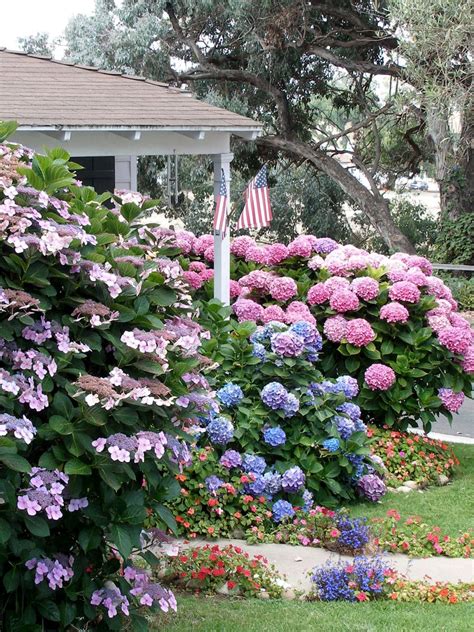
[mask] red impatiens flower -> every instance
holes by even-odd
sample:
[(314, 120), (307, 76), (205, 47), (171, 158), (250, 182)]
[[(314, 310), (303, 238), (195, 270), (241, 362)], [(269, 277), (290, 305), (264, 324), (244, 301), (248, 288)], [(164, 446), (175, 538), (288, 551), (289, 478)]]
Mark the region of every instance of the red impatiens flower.
[(234, 582), (230, 580), (227, 582), (227, 586), (229, 590), (231, 590), (236, 587), (237, 584)]
[(360, 602), (366, 601), (368, 600), (368, 596), (364, 593), (362, 592), (360, 592), (355, 595), (357, 600)]

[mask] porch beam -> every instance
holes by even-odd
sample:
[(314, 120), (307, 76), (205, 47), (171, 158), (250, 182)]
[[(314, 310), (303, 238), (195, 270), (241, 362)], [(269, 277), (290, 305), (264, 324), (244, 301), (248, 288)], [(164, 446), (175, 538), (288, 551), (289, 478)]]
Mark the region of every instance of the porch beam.
[[(230, 305), (230, 228), (228, 227), (224, 235), (222, 231), (214, 230), (214, 297), (218, 299), (225, 305)], [(227, 194), (230, 200), (231, 181), (230, 168), (230, 164), (234, 156), (231, 152), (213, 155), (214, 177), (214, 198), (218, 197), (221, 183), (222, 171), (226, 182)]]

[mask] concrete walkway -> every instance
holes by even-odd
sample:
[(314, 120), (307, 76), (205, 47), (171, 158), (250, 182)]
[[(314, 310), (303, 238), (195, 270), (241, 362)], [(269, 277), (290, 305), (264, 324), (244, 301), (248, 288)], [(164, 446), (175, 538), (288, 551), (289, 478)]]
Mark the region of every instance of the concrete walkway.
[[(354, 558), (330, 552), (325, 549), (281, 544), (267, 544), (251, 545), (242, 540), (233, 539), (210, 541), (198, 540), (181, 544), (183, 548), (190, 548), (207, 544), (217, 544), (221, 547), (231, 544), (240, 547), (251, 555), (262, 555), (268, 559), (286, 579), (292, 590), (310, 591), (311, 586), (309, 574), (315, 566), (321, 566), (329, 560), (334, 561), (343, 560), (349, 562)], [(400, 554), (385, 554), (384, 558), (392, 568), (396, 569), (408, 578), (415, 580), (429, 577), (429, 581), (468, 582), (474, 582), (474, 560), (470, 559), (437, 557), (421, 559), (416, 559)]]

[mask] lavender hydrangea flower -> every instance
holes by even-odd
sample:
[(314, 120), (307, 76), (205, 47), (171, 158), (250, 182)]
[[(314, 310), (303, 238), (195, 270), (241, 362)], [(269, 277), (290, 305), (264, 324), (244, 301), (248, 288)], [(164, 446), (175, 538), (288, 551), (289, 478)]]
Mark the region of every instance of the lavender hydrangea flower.
[(349, 376), (339, 376), (336, 381), (342, 388), (343, 393), (348, 399), (352, 399), (358, 395), (359, 389), (358, 383), (356, 379)]
[(272, 496), (278, 493), (281, 489), (281, 475), (277, 472), (269, 471), (264, 474), (263, 478), (265, 483), (265, 492), (268, 496)]
[(373, 502), (377, 502), (387, 491), (386, 486), (382, 479), (378, 476), (374, 474), (366, 474), (359, 479), (358, 484), (358, 488), (359, 492), (369, 500)]
[(283, 500), (279, 500), (273, 504), (272, 508), (273, 520), (278, 523), (281, 522), (287, 518), (292, 518), (295, 514), (292, 504), (287, 501)]
[(65, 581), (69, 581), (74, 575), (72, 568), (74, 561), (73, 557), (62, 554), (58, 554), (53, 559), (49, 558), (32, 558), (26, 561), (25, 566), (30, 570), (35, 570), (35, 583), (36, 585), (46, 580), (51, 590), (55, 590), (58, 588), (62, 588)]
[(303, 472), (300, 467), (295, 466), (285, 471), (282, 476), (282, 489), (289, 493), (295, 493), (299, 491), (304, 486), (306, 478)]
[(314, 347), (317, 352), (322, 348), (322, 340), (321, 336), (318, 331), (314, 325), (306, 321), (298, 321), (290, 326), (290, 331), (299, 337), (303, 339), (305, 345), (308, 346)]
[(224, 405), (228, 407), (232, 407), (236, 406), (240, 403), (244, 396), (242, 389), (237, 385), (231, 382), (230, 382), (217, 391), (216, 394), (218, 398)]
[(208, 425), (206, 430), (212, 443), (219, 445), (224, 445), (231, 441), (234, 435), (234, 427), (230, 420), (223, 417), (215, 417)]
[(259, 496), (265, 492), (266, 488), (266, 482), (264, 478), (261, 474), (256, 474), (254, 480), (244, 485), (244, 490), (245, 492), (254, 496)]
[(252, 346), (252, 354), (253, 356), (258, 358), (261, 362), (265, 361), (267, 357), (267, 353), (264, 345), (258, 342), (254, 342)]
[(252, 454), (245, 454), (242, 460), (242, 467), (245, 472), (257, 474), (263, 474), (266, 468), (266, 464), (265, 459), (259, 456)]
[(359, 406), (351, 402), (346, 402), (335, 409), (338, 411), (343, 413), (347, 415), (354, 421), (360, 418), (361, 414), (361, 410)]
[(281, 383), (277, 382), (271, 382), (264, 386), (261, 392), (261, 398), (264, 404), (273, 410), (277, 410), (283, 407), (286, 403), (289, 395), (287, 390)]
[(242, 458), (239, 452), (232, 450), (228, 450), (224, 452), (219, 461), (220, 465), (228, 469), (240, 467), (242, 464)]
[(126, 596), (122, 594), (119, 588), (114, 586), (109, 588), (104, 588), (94, 591), (91, 597), (90, 604), (96, 606), (103, 605), (107, 610), (107, 614), (110, 619), (116, 616), (118, 612), (117, 608), (120, 607), (122, 613), (128, 616), (129, 614), (129, 602)]
[(211, 475), (211, 476), (205, 478), (205, 485), (209, 492), (214, 493), (224, 484), (224, 481), (215, 475)]
[(272, 428), (266, 428), (263, 433), (264, 442), (273, 447), (277, 447), (286, 443), (286, 434), (283, 429), (279, 426)]
[(20, 419), (6, 413), (0, 414), (0, 436), (4, 436), (10, 432), (15, 438), (23, 440), (25, 444), (30, 444), (34, 437), (37, 431), (31, 421), (24, 416)]
[(313, 495), (309, 490), (305, 489), (302, 495), (304, 505), (303, 506), (303, 511), (308, 512), (312, 508), (314, 503), (314, 499)]
[(285, 413), (285, 417), (292, 417), (298, 412), (299, 408), (299, 401), (294, 394), (289, 393), (286, 401), (282, 409)]
[(292, 333), (283, 332), (279, 333), (275, 333), (271, 338), (271, 347), (273, 352), (280, 356), (287, 357), (297, 357), (303, 353), (305, 344), (302, 338)]
[(337, 415), (333, 419), (336, 424), (337, 429), (342, 439), (348, 439), (355, 431), (355, 426), (354, 422), (350, 419)]

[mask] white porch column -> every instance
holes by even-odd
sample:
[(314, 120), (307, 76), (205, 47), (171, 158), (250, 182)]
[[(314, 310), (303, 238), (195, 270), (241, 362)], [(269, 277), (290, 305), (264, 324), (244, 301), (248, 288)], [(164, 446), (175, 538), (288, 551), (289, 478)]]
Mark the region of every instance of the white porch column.
[[(221, 231), (214, 231), (214, 297), (218, 299), (226, 305), (230, 305), (230, 229), (228, 228), (224, 237)], [(214, 197), (218, 196), (221, 182), (222, 171), (223, 169), (227, 190), (227, 194), (230, 200), (230, 186), (231, 182), (230, 169), (230, 164), (233, 158), (233, 153), (226, 153), (216, 154), (213, 156), (214, 172)]]

